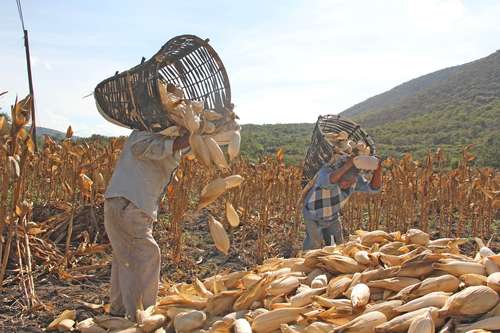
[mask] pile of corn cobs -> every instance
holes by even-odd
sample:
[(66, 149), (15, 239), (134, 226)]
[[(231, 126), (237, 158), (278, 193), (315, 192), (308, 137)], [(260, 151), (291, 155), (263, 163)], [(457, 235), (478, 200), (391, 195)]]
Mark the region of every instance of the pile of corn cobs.
[[(407, 233), (376, 231), (359, 231), (344, 244), (306, 252), (302, 258), (273, 258), (251, 270), (213, 276), (203, 281), (196, 280), (192, 285), (182, 283), (164, 287), (157, 305), (137, 312), (137, 324), (124, 319), (102, 316), (79, 322), (75, 327), (82, 332), (164, 332), (271, 333), (388, 332), (484, 332), (500, 330), (500, 256), (488, 248), (480, 239), (476, 239), (479, 251), (472, 257), (462, 254), (459, 247), (469, 240), (449, 238), (430, 240), (429, 235), (417, 229), (410, 229)], [(57, 318), (51, 327), (58, 328)]]

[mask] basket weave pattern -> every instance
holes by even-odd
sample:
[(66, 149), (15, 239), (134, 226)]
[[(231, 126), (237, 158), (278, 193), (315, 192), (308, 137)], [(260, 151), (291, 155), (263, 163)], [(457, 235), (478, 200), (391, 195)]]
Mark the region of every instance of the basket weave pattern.
[(208, 40), (204, 40), (192, 35), (182, 35), (169, 40), (152, 58), (126, 71), (109, 78), (99, 83), (95, 89), (94, 94), (99, 112), (109, 121), (124, 127), (153, 131), (158, 131), (174, 125), (163, 108), (160, 100), (158, 88), (159, 81), (176, 85), (183, 90), (186, 99), (203, 101), (206, 109), (219, 110), (223, 108), (231, 108), (231, 95), (229, 81), (224, 65), (213, 48), (208, 44)]
[(311, 138), (311, 142), (307, 151), (304, 164), (303, 171), (302, 186), (305, 186), (315, 175), (320, 168), (331, 159), (333, 151), (333, 146), (325, 139), (324, 134), (329, 133), (338, 133), (341, 131), (346, 131), (349, 135), (349, 139), (355, 141), (364, 141), (366, 145), (370, 147), (371, 155), (376, 155), (376, 148), (373, 139), (357, 124), (349, 120), (344, 119), (337, 115), (326, 115), (324, 116), (319, 116)]

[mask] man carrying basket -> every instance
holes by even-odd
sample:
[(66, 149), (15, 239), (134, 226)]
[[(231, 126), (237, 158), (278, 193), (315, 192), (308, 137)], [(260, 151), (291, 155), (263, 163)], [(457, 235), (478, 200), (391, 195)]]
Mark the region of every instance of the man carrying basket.
[[(306, 227), (306, 237), (303, 244), (303, 249), (307, 250), (321, 248), (323, 240), (326, 245), (340, 244), (344, 242), (340, 217), (340, 210), (354, 192), (362, 192), (375, 193), (379, 192), (382, 184), (381, 161), (373, 156), (367, 156), (366, 150), (368, 147), (361, 147), (358, 142), (357, 147), (347, 153), (335, 145), (342, 141), (337, 136), (334, 140), (334, 154), (330, 162), (321, 167), (314, 177), (303, 189), (301, 199), (303, 206), (302, 211)], [(374, 171), (370, 183), (359, 173), (360, 169)], [(351, 152), (357, 154), (360, 156), (352, 156)]]

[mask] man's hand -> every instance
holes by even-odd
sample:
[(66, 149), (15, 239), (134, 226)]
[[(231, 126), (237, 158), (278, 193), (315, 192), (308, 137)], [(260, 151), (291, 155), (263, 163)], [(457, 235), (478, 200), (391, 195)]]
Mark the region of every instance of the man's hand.
[(175, 152), (182, 149), (189, 147), (189, 133), (187, 133), (181, 136), (175, 138), (173, 145), (173, 151)]
[(382, 159), (378, 157), (377, 157), (379, 160), (378, 168), (374, 171), (373, 176), (371, 181), (371, 185), (374, 189), (378, 189), (381, 187), (382, 183)]

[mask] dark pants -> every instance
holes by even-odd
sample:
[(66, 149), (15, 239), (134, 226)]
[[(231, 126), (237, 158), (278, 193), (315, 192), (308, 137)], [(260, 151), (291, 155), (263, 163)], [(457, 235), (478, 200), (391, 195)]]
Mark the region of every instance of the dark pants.
[(305, 219), (306, 231), (306, 237), (304, 241), (303, 248), (305, 250), (317, 249), (322, 247), (322, 240), (326, 246), (337, 244), (340, 244), (344, 242), (342, 231), (342, 226), (340, 220), (336, 220), (328, 224), (323, 225), (323, 223), (320, 225), (317, 221), (309, 220)]

